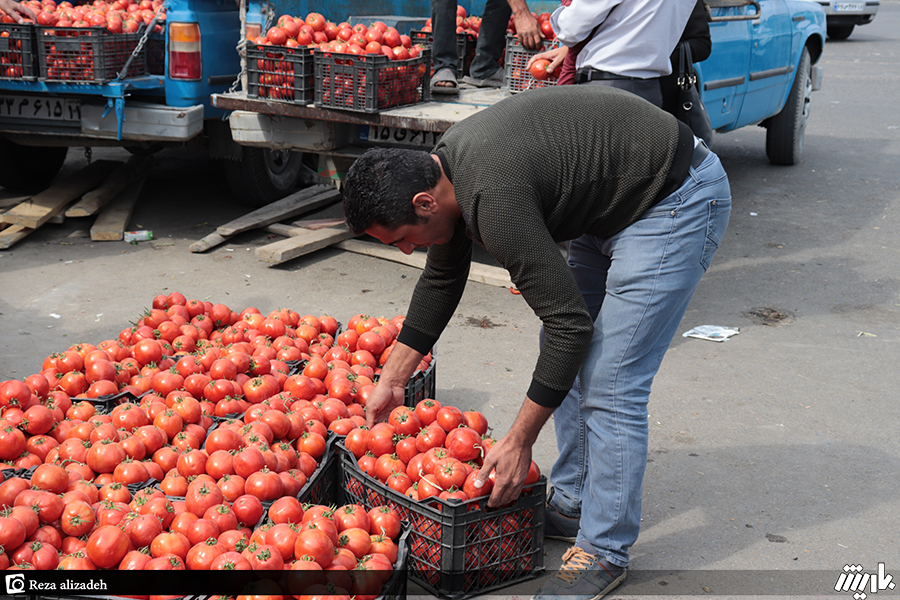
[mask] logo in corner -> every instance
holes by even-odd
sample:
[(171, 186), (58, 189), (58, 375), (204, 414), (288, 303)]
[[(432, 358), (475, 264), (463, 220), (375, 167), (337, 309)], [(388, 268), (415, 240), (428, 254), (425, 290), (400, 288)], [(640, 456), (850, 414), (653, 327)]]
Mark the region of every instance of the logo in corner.
[(26, 592), (26, 582), (24, 574), (9, 574), (5, 576), (6, 590), (8, 594), (20, 594)]
[(870, 595), (885, 590), (893, 590), (896, 585), (891, 574), (886, 573), (884, 563), (878, 563), (877, 573), (863, 572), (863, 565), (845, 565), (834, 586), (834, 591), (853, 592), (853, 600), (866, 600), (868, 591)]

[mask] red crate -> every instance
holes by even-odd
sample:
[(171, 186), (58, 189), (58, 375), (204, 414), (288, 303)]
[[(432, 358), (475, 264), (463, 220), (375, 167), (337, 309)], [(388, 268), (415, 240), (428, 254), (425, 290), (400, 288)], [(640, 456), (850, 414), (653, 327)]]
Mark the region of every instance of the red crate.
[(425, 48), (418, 57), (400, 61), (393, 60), (383, 55), (359, 55), (314, 51), (315, 75), (315, 106), (359, 112), (374, 113), (391, 108), (415, 104), (430, 100), (430, 50)]
[(507, 44), (505, 54), (505, 68), (504, 87), (513, 93), (544, 87), (556, 85), (556, 79), (538, 80), (531, 76), (527, 64), (531, 57), (538, 53), (558, 46), (558, 42), (543, 40), (542, 46), (536, 50), (528, 50), (521, 45), (517, 36), (507, 35)]
[[(36, 29), (40, 75), (39, 79), (47, 81), (86, 83), (105, 83), (115, 79), (135, 50), (142, 34), (138, 33), (112, 34), (104, 27), (52, 27), (38, 26)], [(143, 50), (132, 60), (125, 77), (135, 77), (146, 75), (147, 67)]]
[(409, 578), (436, 595), (457, 597), (481, 594), (539, 576), (543, 570), (543, 545), (546, 481), (543, 477), (511, 506), (487, 511), (479, 508), (479, 500), (418, 502), (370, 477), (360, 469), (354, 456), (342, 443), (337, 442), (340, 459), (343, 502), (360, 504), (368, 508), (385, 505), (394, 508), (404, 522), (410, 525)]
[(279, 46), (252, 46), (247, 49), (248, 97), (284, 101), (306, 105), (314, 100), (313, 89), (313, 56), (308, 48), (294, 48)]
[(30, 24), (14, 24), (0, 23), (0, 79), (25, 80), (36, 80), (37, 76), (35, 44), (35, 27)]

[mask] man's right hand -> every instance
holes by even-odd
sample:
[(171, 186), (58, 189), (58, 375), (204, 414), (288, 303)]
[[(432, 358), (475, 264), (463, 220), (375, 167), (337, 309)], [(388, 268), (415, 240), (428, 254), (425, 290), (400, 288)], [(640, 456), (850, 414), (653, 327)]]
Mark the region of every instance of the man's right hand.
[(393, 409), (404, 404), (405, 396), (405, 387), (392, 387), (386, 383), (376, 385), (375, 389), (371, 392), (366, 402), (366, 413), (367, 425), (370, 430), (375, 423), (386, 421)]

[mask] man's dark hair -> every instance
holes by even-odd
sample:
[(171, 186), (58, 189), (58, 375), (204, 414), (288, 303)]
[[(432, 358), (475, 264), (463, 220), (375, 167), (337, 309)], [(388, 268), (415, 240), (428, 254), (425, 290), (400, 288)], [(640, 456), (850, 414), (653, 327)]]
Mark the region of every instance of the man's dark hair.
[(428, 152), (393, 148), (374, 148), (367, 151), (352, 164), (343, 183), (343, 208), (348, 227), (355, 234), (362, 233), (374, 224), (390, 229), (418, 222), (412, 202), (415, 194), (433, 189), (440, 181), (441, 169)]

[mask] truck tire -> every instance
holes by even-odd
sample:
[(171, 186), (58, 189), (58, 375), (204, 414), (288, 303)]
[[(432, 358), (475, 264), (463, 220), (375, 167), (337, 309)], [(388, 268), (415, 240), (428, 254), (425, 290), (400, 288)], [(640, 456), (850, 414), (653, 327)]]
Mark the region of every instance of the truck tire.
[(0, 186), (18, 192), (34, 194), (47, 188), (63, 166), (69, 148), (63, 146), (46, 147), (21, 145), (0, 136)]
[(811, 68), (811, 61), (808, 49), (804, 48), (800, 59), (798, 68), (787, 100), (781, 112), (767, 120), (766, 153), (771, 163), (778, 165), (794, 165), (800, 162), (802, 153), (806, 126), (810, 108), (810, 97), (812, 89)]
[(299, 152), (275, 150), (242, 146), (242, 160), (238, 162), (227, 160), (223, 160), (228, 184), (238, 200), (244, 204), (254, 207), (264, 206), (283, 197), (295, 189), (302, 169), (303, 154)]
[(851, 24), (847, 25), (827, 25), (827, 34), (830, 39), (835, 40), (846, 40), (851, 34), (854, 29), (855, 25)]

